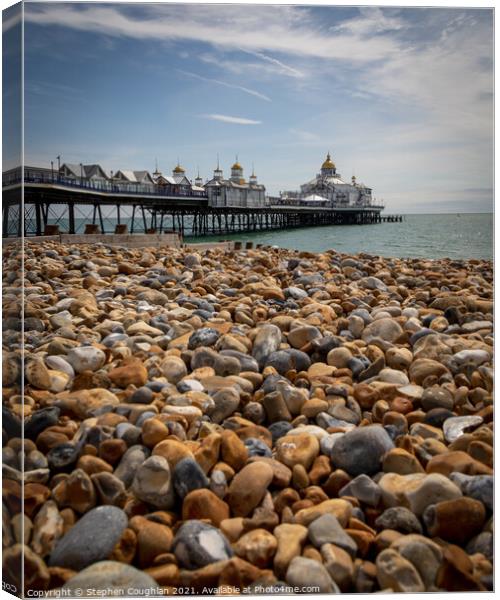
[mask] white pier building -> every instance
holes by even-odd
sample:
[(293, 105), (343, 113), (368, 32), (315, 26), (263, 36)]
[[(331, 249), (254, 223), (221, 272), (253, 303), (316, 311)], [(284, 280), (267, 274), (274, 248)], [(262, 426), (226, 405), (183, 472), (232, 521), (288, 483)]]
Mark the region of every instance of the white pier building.
[(300, 186), (300, 191), (285, 191), (280, 194), (282, 202), (292, 201), (292, 202), (321, 204), (333, 207), (367, 207), (372, 206), (372, 192), (371, 188), (357, 182), (354, 175), (351, 179), (351, 183), (345, 182), (337, 171), (335, 163), (331, 159), (330, 153), (328, 153), (326, 159), (323, 163), (320, 171), (314, 179)]
[(266, 203), (265, 190), (265, 186), (258, 183), (257, 177), (253, 171), (247, 183), (243, 176), (243, 168), (236, 158), (236, 162), (231, 166), (231, 177), (228, 179), (224, 179), (223, 172), (218, 163), (212, 179), (205, 183), (204, 187), (207, 193), (209, 206), (220, 207), (244, 207), (253, 208), (264, 207)]

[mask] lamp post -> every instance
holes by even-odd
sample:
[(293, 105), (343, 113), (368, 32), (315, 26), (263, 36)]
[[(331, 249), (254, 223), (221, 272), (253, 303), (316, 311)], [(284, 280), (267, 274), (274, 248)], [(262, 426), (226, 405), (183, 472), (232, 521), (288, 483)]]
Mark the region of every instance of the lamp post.
[(81, 186), (83, 186), (83, 165), (84, 164), (80, 163), (81, 179)]
[(59, 155), (56, 157), (58, 161), (58, 181), (60, 177), (61, 161), (60, 163), (61, 156)]
[(54, 181), (54, 161), (51, 161), (51, 170), (52, 184)]

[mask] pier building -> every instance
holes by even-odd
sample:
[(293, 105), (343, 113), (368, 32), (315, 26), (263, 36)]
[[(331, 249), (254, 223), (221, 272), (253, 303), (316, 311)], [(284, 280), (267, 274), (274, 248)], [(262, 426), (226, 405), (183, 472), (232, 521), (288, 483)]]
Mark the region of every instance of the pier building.
[(76, 181), (81, 180), (101, 182), (108, 180), (108, 176), (107, 175), (100, 165), (96, 164), (88, 164), (90, 165), (65, 163), (61, 166), (60, 171), (62, 176)]
[(220, 207), (237, 207), (256, 208), (266, 206), (265, 185), (259, 184), (254, 169), (248, 181), (244, 180), (243, 169), (237, 158), (231, 169), (231, 175), (229, 179), (224, 178), (222, 170), (218, 162), (212, 179), (207, 182), (204, 187), (207, 193), (209, 206)]
[(119, 170), (114, 173), (114, 175), (111, 171), (111, 180), (115, 182), (134, 183), (144, 185), (154, 185), (154, 180), (152, 176), (148, 171)]
[(336, 166), (331, 157), (330, 153), (328, 153), (325, 160), (322, 165), (319, 173), (310, 181), (300, 186), (300, 191), (286, 191), (281, 193), (281, 198), (284, 202), (296, 200), (306, 203), (310, 202), (316, 204), (320, 203), (326, 206), (337, 207), (368, 207), (372, 206), (372, 189), (357, 181), (355, 176), (353, 175), (350, 183), (345, 181), (337, 170)]

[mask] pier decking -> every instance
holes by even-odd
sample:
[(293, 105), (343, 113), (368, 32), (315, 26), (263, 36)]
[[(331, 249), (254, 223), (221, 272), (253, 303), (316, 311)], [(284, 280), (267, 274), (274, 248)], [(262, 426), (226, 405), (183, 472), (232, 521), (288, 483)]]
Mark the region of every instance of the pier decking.
[(45, 234), (51, 225), (57, 225), (61, 232), (73, 234), (83, 232), (86, 224), (94, 225), (93, 232), (114, 233), (117, 225), (125, 225), (130, 233), (149, 233), (177, 232), (184, 236), (219, 235), (329, 225), (368, 224), (401, 221), (401, 215), (381, 215), (384, 206), (339, 207), (271, 204), (257, 208), (230, 206), (219, 207), (209, 206), (207, 195), (201, 191), (188, 194), (167, 194), (158, 189), (152, 189), (145, 186), (127, 187), (84, 181), (69, 181), (59, 177), (51, 180), (25, 177), (24, 182), (14, 180), (4, 181), (3, 190), (3, 237), (39, 236)]

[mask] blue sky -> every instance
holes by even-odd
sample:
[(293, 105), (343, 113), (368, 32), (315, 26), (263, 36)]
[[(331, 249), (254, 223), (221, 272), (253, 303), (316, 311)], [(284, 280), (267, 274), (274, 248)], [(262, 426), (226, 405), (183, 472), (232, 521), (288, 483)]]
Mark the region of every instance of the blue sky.
[(68, 162), (98, 162), (108, 169), (154, 169), (155, 156), (163, 173), (171, 170), (178, 159), (193, 178), (198, 167), (203, 178), (211, 176), (218, 152), (226, 174), (237, 153), (247, 176), (252, 166), (270, 193), (296, 188), (316, 174), (328, 149), (345, 179), (355, 173), (359, 180), (373, 187), (376, 198), (385, 200), (389, 210), (406, 212), (485, 211), (492, 209), (493, 165), (493, 27), (491, 10), (310, 7), (283, 6), (63, 3), (25, 3), (25, 163), (49, 165), (59, 153)]

